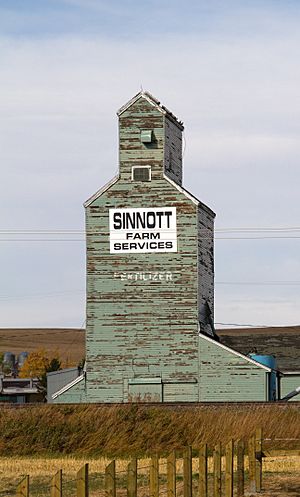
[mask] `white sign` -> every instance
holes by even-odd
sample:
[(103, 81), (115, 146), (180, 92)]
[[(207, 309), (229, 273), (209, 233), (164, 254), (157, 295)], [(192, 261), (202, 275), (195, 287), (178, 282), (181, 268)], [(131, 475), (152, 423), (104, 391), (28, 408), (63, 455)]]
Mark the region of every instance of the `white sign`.
[(110, 253), (124, 253), (173, 252), (177, 252), (176, 208), (177, 207), (162, 207), (160, 208), (144, 208), (110, 209), (109, 212), (110, 246)]

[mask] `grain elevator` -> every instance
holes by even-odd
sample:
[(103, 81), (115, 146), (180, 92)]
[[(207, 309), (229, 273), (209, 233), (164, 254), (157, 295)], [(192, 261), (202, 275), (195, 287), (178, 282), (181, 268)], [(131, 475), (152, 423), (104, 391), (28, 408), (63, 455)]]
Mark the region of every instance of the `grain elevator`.
[(214, 212), (185, 189), (182, 184), (182, 140), (183, 124), (151, 94), (141, 91), (119, 110), (119, 173), (85, 203), (86, 219), (87, 294), (86, 359), (85, 371), (52, 395), (52, 402), (189, 402), (230, 400), (267, 400), (272, 369), (219, 343), (214, 328)]

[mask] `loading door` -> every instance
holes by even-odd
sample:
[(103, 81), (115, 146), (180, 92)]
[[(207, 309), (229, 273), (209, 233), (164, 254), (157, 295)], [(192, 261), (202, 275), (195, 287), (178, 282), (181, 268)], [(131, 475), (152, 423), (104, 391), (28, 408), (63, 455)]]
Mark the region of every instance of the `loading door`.
[(149, 378), (137, 378), (129, 380), (128, 385), (128, 402), (162, 402), (162, 385), (160, 378), (147, 379)]

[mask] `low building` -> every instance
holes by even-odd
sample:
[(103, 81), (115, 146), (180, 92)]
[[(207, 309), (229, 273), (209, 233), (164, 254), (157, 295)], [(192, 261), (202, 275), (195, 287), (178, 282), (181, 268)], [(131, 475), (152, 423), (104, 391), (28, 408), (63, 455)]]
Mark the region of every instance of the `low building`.
[(44, 395), (40, 391), (38, 387), (38, 378), (19, 378), (5, 377), (2, 375), (0, 375), (0, 403), (15, 403), (19, 404), (40, 402), (44, 402)]
[(83, 376), (80, 368), (76, 367), (61, 369), (60, 370), (47, 373), (47, 403), (53, 403), (58, 396), (61, 395), (61, 390), (63, 390), (65, 386), (70, 384), (79, 377)]

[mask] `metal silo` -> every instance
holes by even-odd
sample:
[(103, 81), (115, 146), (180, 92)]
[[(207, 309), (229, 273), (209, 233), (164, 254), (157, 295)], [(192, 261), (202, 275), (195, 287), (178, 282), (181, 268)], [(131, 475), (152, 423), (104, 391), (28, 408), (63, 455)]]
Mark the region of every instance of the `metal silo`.
[(269, 399), (270, 401), (274, 401), (276, 400), (277, 384), (277, 373), (276, 375), (277, 367), (276, 358), (272, 355), (249, 354), (250, 357), (254, 360), (262, 364), (271, 368), (272, 372), (270, 373), (269, 386)]
[(15, 355), (13, 353), (9, 352), (5, 352), (3, 360), (3, 364), (12, 368), (14, 367), (15, 363)]
[(21, 352), (18, 356), (18, 367), (21, 368), (24, 364), (28, 356), (28, 352), (22, 351), (24, 352)]

